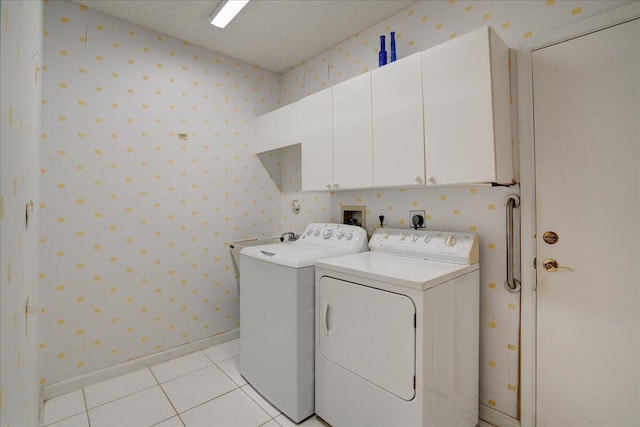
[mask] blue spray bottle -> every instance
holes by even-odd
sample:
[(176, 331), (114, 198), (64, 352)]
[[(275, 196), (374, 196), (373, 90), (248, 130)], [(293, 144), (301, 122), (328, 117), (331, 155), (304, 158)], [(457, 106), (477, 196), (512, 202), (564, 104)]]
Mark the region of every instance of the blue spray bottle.
[(379, 62), (379, 66), (382, 66), (387, 64), (387, 52), (385, 49), (385, 36), (381, 34), (380, 39), (380, 43)]

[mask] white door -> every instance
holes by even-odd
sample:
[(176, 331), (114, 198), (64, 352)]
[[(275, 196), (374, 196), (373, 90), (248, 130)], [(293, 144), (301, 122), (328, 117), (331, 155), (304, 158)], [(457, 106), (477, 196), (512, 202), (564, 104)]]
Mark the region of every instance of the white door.
[[(640, 426), (640, 250), (640, 216), (639, 203), (640, 181), (640, 20), (635, 20), (535, 51), (532, 55), (535, 128), (537, 271), (537, 426)], [(557, 233), (558, 239), (555, 244), (546, 243), (542, 235), (549, 231)], [(548, 260), (557, 260), (559, 269), (555, 271)]]

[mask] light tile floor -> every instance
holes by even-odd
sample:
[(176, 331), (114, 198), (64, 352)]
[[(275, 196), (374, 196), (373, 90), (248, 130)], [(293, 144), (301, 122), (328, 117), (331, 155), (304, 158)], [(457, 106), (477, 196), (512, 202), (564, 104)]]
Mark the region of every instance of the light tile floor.
[[(236, 339), (166, 362), (72, 392), (46, 401), (44, 407), (44, 425), (48, 427), (228, 427), (234, 426), (243, 427), (290, 427), (296, 425), (258, 394), (241, 376), (239, 370), (239, 340)], [(327, 427), (314, 416), (298, 425), (306, 427)]]

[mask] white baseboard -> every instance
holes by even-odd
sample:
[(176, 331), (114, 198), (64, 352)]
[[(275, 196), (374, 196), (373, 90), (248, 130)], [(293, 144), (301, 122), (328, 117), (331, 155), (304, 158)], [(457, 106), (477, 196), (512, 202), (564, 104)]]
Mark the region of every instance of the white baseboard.
[(478, 425), (482, 427), (489, 427), (493, 426), (500, 427), (521, 427), (520, 421), (507, 415), (500, 412), (490, 407), (480, 404), (479, 407), (479, 421)]
[(113, 366), (48, 385), (42, 388), (41, 397), (42, 401), (58, 396), (78, 390), (85, 387), (148, 367), (216, 345), (239, 337), (239, 328), (231, 331), (190, 343), (138, 358)]

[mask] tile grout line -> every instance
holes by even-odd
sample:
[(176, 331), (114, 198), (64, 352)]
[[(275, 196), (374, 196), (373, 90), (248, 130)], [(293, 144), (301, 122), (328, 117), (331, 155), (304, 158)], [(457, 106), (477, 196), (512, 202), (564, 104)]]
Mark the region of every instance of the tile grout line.
[(84, 387), (80, 390), (82, 390), (83, 399), (85, 410), (85, 414), (87, 419), (88, 427), (91, 427), (91, 422), (87, 405), (86, 397), (85, 393), (85, 389)]
[[(277, 417), (284, 414), (282, 412), (278, 413), (275, 417), (273, 417), (254, 399), (243, 389), (244, 386), (241, 387), (239, 387), (242, 392), (253, 402), (269, 416), (271, 420), (275, 421), (277, 425), (281, 425), (274, 419)], [(261, 396), (247, 381), (247, 386), (251, 387), (256, 393)], [(271, 403), (267, 401), (269, 404)]]
[(152, 368), (147, 368), (151, 370), (152, 374), (158, 383), (158, 385), (169, 382), (193, 373), (199, 371), (209, 368), (212, 366), (218, 366), (214, 363), (216, 362), (211, 362), (212, 364), (207, 366), (201, 367), (191, 371), (179, 375), (175, 377), (170, 378), (162, 382), (159, 381), (155, 376), (155, 375), (151, 369)]
[[(243, 388), (245, 385), (250, 386), (248, 380), (244, 385), (240, 385), (236, 383), (230, 375), (225, 371), (215, 362), (205, 354), (205, 356), (209, 358), (215, 366), (223, 372), (233, 383), (237, 385), (239, 390), (245, 395), (257, 406), (271, 418), (269, 419), (275, 421), (279, 425), (275, 419), (275, 418), (270, 415), (266, 410), (247, 393)], [(220, 363), (233, 359), (241, 355), (237, 355), (221, 361)], [(240, 369), (238, 369), (238, 372), (242, 378), (246, 381), (240, 372)], [(268, 422), (270, 421), (265, 421)]]
[[(181, 415), (187, 412), (212, 401), (218, 398), (228, 394), (234, 391), (239, 390), (246, 396), (261, 410), (271, 419), (267, 423), (271, 420), (275, 421), (275, 419), (242, 389), (243, 385), (237, 384), (230, 375), (221, 368), (218, 364), (235, 358), (240, 356), (236, 355), (217, 362), (216, 362), (202, 350), (200, 350), (209, 361), (218, 369), (236, 386), (235, 388), (197, 405), (180, 412), (174, 407), (180, 420), (182, 421), (183, 425), (186, 425), (182, 419)], [(181, 377), (210, 367), (211, 366), (200, 368), (167, 381), (165, 383)], [(173, 406), (173, 404), (164, 390), (161, 383), (159, 385)], [(244, 385), (249, 385), (248, 382)], [(276, 424), (280, 424), (276, 421)]]
[[(147, 368), (150, 370), (152, 375), (156, 381), (157, 384), (165, 397), (170, 404), (174, 411), (176, 415), (184, 427), (186, 425), (180, 416), (180, 414), (169, 397), (151, 368)], [(158, 424), (174, 417), (172, 416), (155, 424), (154, 425)]]
[[(201, 406), (213, 401), (220, 397), (224, 396), (233, 392), (239, 389), (239, 387), (236, 388), (228, 391), (210, 399), (204, 402), (198, 404), (183, 411), (179, 413), (178, 412), (178, 416), (194, 409)], [(181, 416), (180, 419), (182, 420)]]
[(218, 362), (214, 361), (211, 357), (206, 354), (204, 350), (200, 350), (213, 364), (217, 365), (217, 364), (240, 356), (240, 354), (238, 354), (234, 356), (232, 356)]
[[(83, 411), (70, 415), (64, 417), (48, 423), (49, 424), (44, 424), (44, 419), (42, 420), (43, 424), (43, 427), (47, 427), (56, 424), (73, 417), (80, 415), (84, 412), (87, 416), (88, 419), (88, 412), (86, 408), (86, 402), (84, 398), (84, 389), (74, 391), (69, 393), (74, 393), (81, 390), (83, 394), (84, 408), (85, 408)], [(56, 398), (51, 398), (44, 402), (46, 405), (46, 402)], [(59, 397), (61, 396), (56, 396)]]
[[(87, 411), (95, 409), (110, 403), (114, 402), (123, 398), (131, 396), (154, 387), (159, 384), (155, 384), (157, 385), (148, 386), (136, 391), (130, 393), (125, 395), (120, 396), (114, 399), (102, 403), (91, 408), (88, 408), (88, 406), (86, 402), (86, 397), (85, 400), (85, 406), (87, 409)], [(139, 371), (146, 369), (150, 371), (152, 370), (149, 368), (144, 368)], [(153, 372), (152, 371), (151, 373), (155, 380), (155, 376), (153, 376)], [(122, 377), (123, 375), (122, 376), (113, 378), (113, 379)], [(83, 396), (84, 394), (84, 387), (83, 390)], [(127, 375), (129, 374), (124, 374)], [(157, 383), (157, 378), (156, 381)]]

